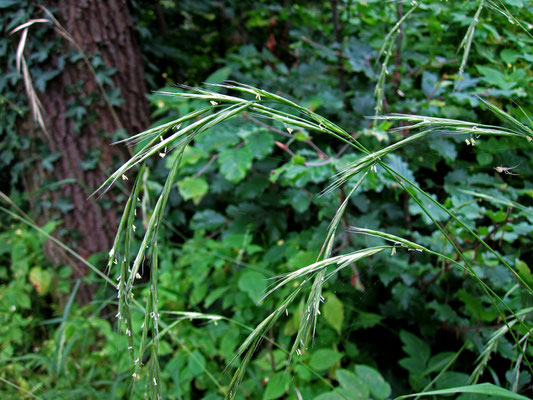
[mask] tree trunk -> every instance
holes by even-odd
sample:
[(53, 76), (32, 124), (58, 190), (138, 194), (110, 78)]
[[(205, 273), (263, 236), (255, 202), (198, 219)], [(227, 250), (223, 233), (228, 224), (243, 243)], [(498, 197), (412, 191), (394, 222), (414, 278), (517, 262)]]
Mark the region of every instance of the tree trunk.
[[(47, 218), (60, 218), (69, 235), (61, 237), (82, 256), (87, 257), (96, 252), (106, 251), (110, 248), (116, 228), (117, 215), (122, 205), (111, 195), (103, 198), (107, 203), (112, 200), (112, 205), (104, 208), (103, 202), (89, 196), (105, 179), (112, 168), (113, 161), (125, 159), (124, 148), (110, 146), (112, 134), (123, 128), (129, 133), (137, 133), (149, 125), (149, 111), (145, 96), (146, 91), (139, 49), (134, 37), (126, 0), (49, 0), (47, 5), (55, 11), (55, 17), (77, 44), (64, 39), (63, 56), (80, 49), (88, 57), (99, 55), (108, 68), (113, 66), (117, 70), (111, 77), (115, 88), (120, 88), (121, 106), (112, 108), (107, 104), (97, 83), (94, 72), (82, 58), (75, 62), (67, 62), (61, 74), (47, 85), (46, 93), (41, 94), (44, 118), (48, 134), (44, 139), (51, 152), (60, 154), (51, 173), (34, 174), (25, 180), (31, 186), (36, 186), (36, 179), (52, 179), (57, 182), (67, 179), (76, 179), (75, 183), (63, 184), (53, 192), (47, 192), (43, 195), (57, 208), (57, 204), (71, 204), (66, 208), (48, 213)], [(74, 268), (75, 276), (85, 275), (89, 272), (79, 266)], [(91, 293), (86, 291), (81, 298), (82, 302), (90, 301)], [(81, 105), (81, 114), (74, 115), (73, 110)], [(66, 261), (60, 257), (61, 263)], [(53, 62), (58, 63), (59, 57)]]

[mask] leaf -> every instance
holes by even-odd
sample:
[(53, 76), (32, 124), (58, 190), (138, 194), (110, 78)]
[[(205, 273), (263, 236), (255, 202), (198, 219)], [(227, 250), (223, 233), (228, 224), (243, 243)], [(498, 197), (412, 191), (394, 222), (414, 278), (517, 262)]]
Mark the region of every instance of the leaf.
[(424, 396), (445, 395), (447, 394), (464, 393), (483, 394), (493, 396), (500, 399), (529, 400), (529, 398), (500, 387), (490, 383), (483, 383), (474, 385), (458, 387), (412, 394), (396, 397), (395, 400), (403, 400), (411, 397)]
[(289, 205), (293, 207), (298, 213), (302, 213), (308, 209), (311, 202), (311, 196), (303, 190), (293, 188), (287, 189), (284, 194), (284, 198), (281, 200), (281, 204), (285, 205)]
[(494, 320), (498, 315), (497, 310), (492, 310), (484, 306), (482, 299), (480, 297), (474, 296), (469, 293), (464, 289), (457, 290), (457, 297), (464, 303), (466, 308), (473, 316), (475, 318), (481, 321), (489, 322)]
[(245, 138), (246, 145), (253, 157), (258, 160), (262, 159), (271, 153), (274, 144), (274, 140), (273, 135), (269, 132), (265, 130), (261, 130), (255, 132)]
[(515, 258), (515, 267), (517, 270), (519, 274), (529, 285), (533, 285), (533, 276), (529, 267), (525, 262), (517, 258), (516, 260)]
[(216, 229), (223, 225), (226, 221), (225, 217), (221, 214), (215, 211), (210, 209), (199, 211), (194, 214), (191, 220), (190, 225), (193, 230), (197, 230), (202, 229), (209, 231), (211, 231)]
[(31, 269), (29, 275), (29, 279), (31, 283), (39, 295), (45, 295), (48, 291), (50, 287), (52, 281), (52, 277), (49, 271), (37, 266), (32, 268)]
[(389, 384), (382, 376), (377, 370), (368, 366), (364, 365), (356, 365), (355, 368), (356, 374), (365, 382), (368, 387), (370, 391), (371, 395), (380, 400), (385, 399), (389, 397), (391, 393), (391, 388)]
[(325, 299), (325, 303), (323, 309), (323, 313), (324, 317), (329, 324), (330, 324), (340, 335), (344, 318), (344, 308), (343, 304), (334, 294), (329, 292), (324, 294)]
[(252, 167), (252, 155), (247, 147), (243, 147), (235, 150), (232, 149), (226, 150), (220, 153), (218, 160), (221, 172), (226, 179), (234, 183), (237, 183), (245, 177), (247, 172)]
[(11, 6), (15, 5), (19, 3), (19, 0), (1, 0), (0, 3), (0, 9), (3, 8), (7, 8)]
[(190, 200), (192, 199), (195, 205), (198, 205), (203, 197), (208, 193), (208, 184), (203, 178), (199, 177), (188, 177), (177, 182), (180, 195), (182, 196), (184, 200)]
[(355, 320), (352, 326), (353, 329), (366, 329), (371, 328), (380, 323), (383, 318), (382, 316), (378, 314), (359, 311)]
[(317, 349), (312, 355), (309, 363), (310, 367), (316, 370), (325, 370), (331, 367), (335, 364), (342, 358), (342, 354), (334, 350), (328, 349)]
[(347, 390), (350, 394), (350, 399), (367, 399), (369, 395), (369, 388), (366, 383), (361, 377), (350, 371), (345, 369), (338, 369), (336, 372), (336, 377), (342, 388)]
[(439, 87), (439, 78), (437, 75), (426, 70), (424, 70), (422, 74), (422, 88), (423, 92), (426, 97), (433, 97), (437, 96), (441, 94), (443, 89)]
[(250, 298), (254, 303), (258, 303), (264, 294), (266, 287), (266, 283), (264, 275), (258, 272), (252, 271), (245, 271), (241, 276), (238, 282), (239, 289), (248, 294)]
[(206, 369), (206, 361), (204, 355), (197, 350), (195, 350), (189, 354), (187, 370), (194, 378), (204, 373)]
[(291, 377), (288, 371), (277, 372), (268, 382), (264, 394), (263, 399), (266, 400), (276, 399), (283, 395), (289, 389), (289, 385)]
[[(205, 83), (212, 84), (221, 84), (226, 80), (228, 79), (231, 73), (231, 68), (226, 66), (217, 70), (207, 77)], [(221, 87), (213, 86), (210, 85), (208, 89), (214, 92), (218, 92), (222, 89)]]
[(488, 67), (479, 65), (476, 65), (477, 69), (483, 76), (483, 80), (488, 83), (498, 87), (503, 90), (510, 90), (516, 86), (516, 80), (512, 79), (509, 76), (506, 80), (506, 76), (499, 71), (493, 68)]
[(344, 396), (342, 396), (336, 391), (333, 391), (329, 392), (323, 393), (314, 399), (315, 400), (346, 400)]
[(501, 58), (505, 63), (509, 63), (511, 64), (515, 63), (517, 59), (521, 56), (520, 53), (517, 52), (511, 49), (503, 49), (500, 54)]
[(429, 148), (433, 150), (446, 159), (450, 161), (454, 161), (457, 156), (457, 152), (455, 144), (444, 138), (440, 137), (433, 140), (428, 141)]
[(468, 385), (469, 376), (468, 374), (452, 371), (445, 371), (441, 376), (435, 384), (437, 389), (443, 389), (456, 387), (458, 385)]
[(399, 361), (399, 364), (410, 372), (417, 374), (423, 374), (430, 356), (430, 348), (426, 343), (414, 335), (404, 330), (400, 331), (400, 338), (403, 343), (402, 349), (410, 356)]

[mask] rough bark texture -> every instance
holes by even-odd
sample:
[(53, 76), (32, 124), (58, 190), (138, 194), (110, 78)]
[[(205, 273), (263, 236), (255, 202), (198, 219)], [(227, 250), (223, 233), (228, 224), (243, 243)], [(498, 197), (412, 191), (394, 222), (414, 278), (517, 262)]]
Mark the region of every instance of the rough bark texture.
[[(121, 97), (124, 101), (120, 107), (115, 107), (115, 115), (103, 100), (93, 74), (82, 60), (74, 64), (67, 62), (62, 73), (47, 85), (46, 93), (41, 95), (44, 111), (45, 122), (49, 135), (45, 140), (51, 151), (62, 155), (54, 164), (52, 176), (45, 176), (56, 181), (72, 178), (76, 179), (76, 183), (61, 185), (59, 191), (43, 194), (54, 203), (60, 198), (69, 199), (75, 208), (58, 216), (49, 215), (63, 220), (62, 227), (71, 232), (66, 240), (84, 257), (110, 248), (116, 228), (117, 214), (120, 204), (104, 209), (100, 200), (87, 197), (105, 180), (114, 160), (125, 158), (123, 148), (110, 146), (111, 135), (122, 128), (131, 133), (137, 133), (149, 125), (149, 113), (145, 95), (146, 91), (139, 49), (134, 37), (126, 0), (56, 0), (48, 2), (47, 6), (55, 10), (55, 16), (87, 56), (100, 54), (107, 66), (116, 68), (117, 72), (112, 76), (115, 86), (120, 88)], [(88, 118), (76, 131), (76, 120), (65, 115), (75, 102), (85, 104)], [(96, 168), (88, 170), (81, 167), (80, 163), (95, 156), (88, 154), (93, 150), (100, 154), (100, 160)], [(64, 39), (64, 49), (65, 55), (76, 48)], [(93, 102), (86, 102), (90, 96), (100, 99)]]

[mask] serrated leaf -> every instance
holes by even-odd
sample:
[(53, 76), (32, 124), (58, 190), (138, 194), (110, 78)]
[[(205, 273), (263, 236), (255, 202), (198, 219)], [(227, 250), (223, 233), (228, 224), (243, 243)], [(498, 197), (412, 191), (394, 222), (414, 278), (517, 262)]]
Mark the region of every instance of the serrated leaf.
[(344, 319), (344, 307), (342, 302), (332, 293), (324, 293), (325, 303), (323, 309), (323, 315), (327, 322), (328, 322), (340, 335)]
[(243, 147), (238, 149), (231, 149), (221, 152), (218, 161), (220, 166), (220, 170), (224, 177), (231, 182), (237, 183), (243, 179), (246, 175), (247, 171), (251, 168), (253, 159), (252, 155), (247, 147)]
[(454, 161), (457, 156), (457, 152), (455, 144), (446, 139), (441, 137), (428, 142), (428, 146), (434, 151), (449, 161)]
[(207, 181), (200, 177), (188, 177), (177, 182), (179, 192), (184, 200), (193, 200), (194, 204), (198, 205), (203, 197), (208, 193), (209, 187)]
[(308, 209), (311, 202), (311, 196), (303, 190), (291, 188), (286, 190), (284, 194), (284, 198), (281, 200), (281, 204), (285, 205), (289, 205), (293, 207), (298, 213), (302, 213)]
[(246, 145), (253, 157), (255, 159), (259, 160), (270, 154), (274, 145), (274, 140), (273, 136), (270, 132), (263, 130), (255, 132), (254, 133), (245, 138)]

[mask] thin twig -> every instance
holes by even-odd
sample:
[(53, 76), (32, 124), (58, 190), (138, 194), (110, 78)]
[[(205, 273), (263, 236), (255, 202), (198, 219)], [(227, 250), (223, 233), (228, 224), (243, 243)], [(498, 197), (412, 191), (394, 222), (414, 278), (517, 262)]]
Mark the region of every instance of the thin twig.
[(198, 177), (202, 175), (219, 157), (219, 154), (216, 154), (211, 157), (211, 158), (202, 168), (193, 175), (193, 177)]

